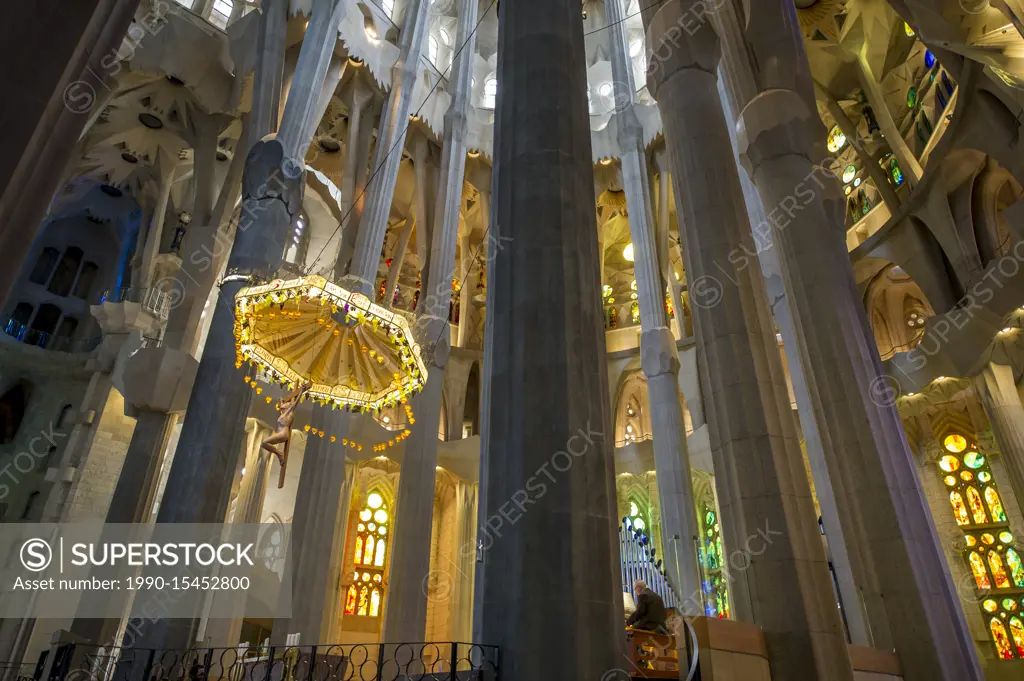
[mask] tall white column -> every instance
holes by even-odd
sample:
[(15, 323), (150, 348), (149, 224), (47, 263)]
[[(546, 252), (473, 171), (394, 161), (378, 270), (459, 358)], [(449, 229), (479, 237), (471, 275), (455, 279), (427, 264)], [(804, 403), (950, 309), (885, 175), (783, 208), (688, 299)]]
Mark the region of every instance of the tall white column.
[[(715, 78), (720, 56), (718, 34), (709, 22), (694, 25), (693, 17), (707, 10), (700, 0), (642, 0), (647, 30), (648, 84), (662, 117), (685, 256), (688, 290), (693, 312), (706, 414), (726, 550), (750, 558), (748, 569), (740, 570), (730, 561), (730, 593), (736, 618), (759, 625), (763, 630), (773, 677), (782, 681), (852, 681), (853, 673), (820, 537), (809, 486), (788, 403), (785, 381), (760, 271), (730, 255), (755, 251), (728, 129)], [(750, 542), (760, 533), (772, 538), (756, 546)]]
[(1024, 509), (1024, 410), (1015, 381), (1012, 367), (991, 362), (983, 370), (975, 382), (980, 397), (1009, 477), (1012, 489), (1020, 506)]
[(448, 316), (462, 196), (466, 158), (465, 136), (470, 89), (471, 68), (475, 54), (475, 29), (478, 12), (478, 0), (461, 0), (456, 44), (464, 45), (452, 68), (453, 101), (446, 115), (439, 184), (444, 192), (435, 206), (434, 229), (424, 292), (418, 307), (417, 331), (428, 365), (427, 385), (416, 403), (417, 418), (408, 441), (402, 461), (396, 505), (390, 584), (382, 639), (392, 641), (424, 641), (428, 595), (423, 584), (429, 573), (431, 532), (438, 443), (437, 428), (441, 413), (444, 373), (450, 351)]
[(177, 165), (172, 162), (171, 167), (165, 171), (166, 173), (161, 182), (159, 193), (150, 228), (148, 232), (143, 251), (141, 264), (144, 286), (149, 287), (152, 283), (154, 271), (153, 264), (159, 249), (165, 223), (170, 194), (174, 181), (174, 176)]
[(606, 4), (610, 34), (610, 50), (616, 102), (630, 104), (620, 108), (615, 117), (621, 160), (622, 183), (625, 191), (634, 253), (634, 262), (641, 321), (641, 365), (647, 381), (661, 517), (662, 544), (666, 567), (687, 615), (703, 615), (702, 585), (695, 548), (699, 536), (678, 378), (680, 364), (674, 335), (670, 332), (664, 301), (667, 284), (663, 279), (652, 215), (650, 187), (642, 126), (633, 107), (635, 88), (629, 54), (622, 0), (609, 0)]
[(673, 245), (671, 239), (670, 199), (671, 195), (670, 176), (667, 159), (664, 158), (664, 153), (655, 153), (655, 160), (658, 166), (657, 185), (657, 198), (658, 216), (656, 221), (662, 277), (667, 281), (675, 314), (671, 323), (676, 337), (681, 339), (687, 337), (684, 309), (682, 303), (682, 287), (680, 279), (677, 279), (675, 270), (672, 264)]
[[(473, 303), (472, 298), (475, 288), (479, 269), (475, 265), (474, 251), (469, 234), (463, 234), (461, 241), (460, 250), (462, 254), (460, 263), (461, 269), (459, 276), (462, 283), (459, 296), (459, 325), (457, 343), (458, 347), (465, 348), (472, 323)], [(481, 194), (481, 201), (485, 195)]]
[[(846, 534), (841, 523), (835, 492), (826, 467), (821, 441), (799, 355), (796, 336), (788, 301), (783, 292), (777, 249), (773, 248), (768, 218), (752, 181), (745, 173), (740, 173), (740, 180), (751, 225), (757, 226), (756, 255), (764, 278), (770, 305), (787, 353), (790, 381), (797, 404), (797, 413), (812, 474), (816, 494), (849, 635), (852, 643), (863, 646), (874, 645), (886, 649), (892, 646), (877, 581), (859, 562), (856, 571), (850, 563), (859, 557), (857, 548), (863, 539), (856, 526), (848, 526)], [(742, 30), (744, 23), (737, 15), (735, 5), (724, 5), (715, 16), (723, 45), (719, 88), (727, 118), (734, 125), (741, 111), (759, 92), (751, 66)], [(869, 612), (874, 613), (874, 627), (869, 624)], [(734, 153), (737, 158), (736, 137), (732, 138)]]
[[(345, 458), (345, 449), (320, 437), (309, 437), (306, 443), (296, 496), (296, 503), (292, 526), (291, 544), (292, 560), (286, 568), (284, 580), (291, 583), (292, 613), (290, 619), (275, 620), (272, 638), (275, 644), (283, 646), (289, 634), (299, 634), (301, 645), (329, 643), (334, 625), (337, 620), (344, 558), (348, 515), (355, 479), (356, 465)], [(353, 415), (318, 408), (313, 415), (312, 426), (343, 436)]]
[(472, 642), (473, 588), (476, 548), (475, 544), (477, 533), (476, 523), (477, 515), (477, 485), (461, 481), (456, 482), (455, 516), (455, 541), (449, 563), (441, 569), (450, 573), (452, 589), (450, 600), (450, 636), (452, 641), (461, 642)]
[(352, 80), (350, 90), (348, 126), (345, 149), (345, 165), (340, 187), (341, 196), (340, 203), (341, 215), (345, 216), (335, 266), (335, 277), (340, 279), (351, 259), (360, 223), (361, 210), (357, 210), (356, 202), (362, 200), (362, 193), (365, 188), (365, 176), (368, 166), (369, 146), (372, 136), (373, 116), (369, 116), (368, 104), (372, 99), (372, 93), (358, 73)]
[(411, 215), (406, 220), (392, 256), (392, 264), (387, 277), (384, 297), (380, 304), (390, 306), (395, 294), (413, 230), (416, 225), (416, 219)]
[(806, 376), (830, 479), (845, 492), (839, 511), (843, 528), (862, 527), (864, 541), (857, 543), (858, 557), (885, 587), (884, 608), (892, 640), (907, 679), (980, 680), (982, 676), (977, 656), (916, 471), (893, 399), (886, 398), (889, 392), (849, 262), (842, 227), (830, 217), (819, 192), (809, 188), (835, 182), (828, 170), (815, 166), (814, 124), (818, 117), (792, 89), (767, 89), (750, 102), (741, 114), (739, 144), (745, 168), (750, 172), (764, 205), (778, 206), (810, 189), (811, 196), (784, 226), (773, 224), (772, 233), (795, 326), (801, 366)]
[(386, 232), (407, 130), (412, 101), (412, 96), (427, 28), (426, 23), (430, 0), (410, 0), (401, 34), (401, 44), (399, 57), (392, 69), (391, 92), (379, 127), (372, 166), (376, 175), (367, 190), (350, 270), (343, 282), (349, 289), (359, 291), (373, 299), (381, 248)]

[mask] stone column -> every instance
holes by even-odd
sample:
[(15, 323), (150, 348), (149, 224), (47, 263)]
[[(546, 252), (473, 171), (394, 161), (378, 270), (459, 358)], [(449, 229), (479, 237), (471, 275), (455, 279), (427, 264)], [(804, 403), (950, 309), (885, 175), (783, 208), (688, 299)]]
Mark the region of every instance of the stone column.
[(383, 305), (390, 307), (396, 291), (413, 229), (417, 225), (414, 215), (406, 218), (397, 244), (392, 254), (392, 263), (388, 273), (383, 300), (377, 302)]
[(672, 325), (677, 338), (684, 338), (688, 335), (686, 327), (684, 310), (682, 303), (682, 287), (672, 264), (671, 221), (669, 200), (671, 195), (670, 174), (667, 161), (664, 157), (664, 153), (657, 153), (654, 158), (658, 166), (657, 185), (657, 218), (656, 222), (659, 250), (659, 258), (662, 276), (668, 284), (675, 313)]
[(233, 522), (239, 524), (257, 524), (261, 522), (263, 505), (268, 482), (267, 478), (271, 462), (271, 455), (260, 446), (261, 441), (272, 433), (271, 428), (251, 418), (247, 428), (248, 439), (246, 450), (247, 457), (238, 495), (238, 501)]
[(461, 257), (460, 279), (462, 283), (459, 295), (459, 323), (457, 343), (457, 347), (464, 348), (469, 336), (473, 307), (472, 296), (475, 289), (477, 277), (474, 254), (475, 252), (468, 234), (462, 234), (460, 247)]
[(907, 180), (913, 186), (920, 182), (923, 172), (922, 167), (907, 143), (903, 138), (897, 125), (894, 120), (886, 102), (881, 86), (868, 61), (866, 55), (862, 54), (856, 59), (855, 64), (866, 98), (874, 113), (882, 133), (897, 160)]
[[(241, 379), (245, 370), (235, 367), (234, 300), (237, 293), (251, 279), (270, 279), (280, 267), (289, 228), (300, 212), (304, 182), (304, 146), (294, 147), (295, 157), (289, 157), (279, 139), (265, 139), (255, 144), (247, 157), (243, 180), (242, 212), (228, 263), (228, 274), (220, 286), (209, 333), (191, 393), (177, 449), (157, 518), (157, 522), (223, 523), (229, 501), (243, 429), (252, 393)], [(337, 13), (335, 0), (316, 0), (291, 91), (302, 96), (289, 98), (281, 128), (296, 124), (290, 119), (303, 116), (318, 100), (332, 54), (322, 43), (335, 44)], [(163, 619), (147, 629), (139, 646), (158, 648), (181, 648), (190, 645), (194, 619)]]
[(152, 285), (154, 272), (153, 267), (156, 256), (159, 251), (169, 201), (170, 193), (174, 183), (174, 176), (177, 165), (172, 162), (171, 166), (167, 171), (161, 182), (159, 193), (150, 228), (145, 241), (140, 267), (143, 277), (143, 286), (148, 288)]
[[(680, 365), (675, 337), (669, 328), (664, 301), (667, 285), (663, 278), (652, 214), (652, 204), (643, 129), (633, 107), (635, 88), (621, 0), (611, 0), (606, 3), (610, 34), (610, 49), (615, 97), (621, 108), (615, 116), (621, 159), (622, 184), (625, 190), (630, 230), (634, 251), (634, 263), (641, 322), (641, 365), (647, 381), (661, 518), (662, 550), (665, 556), (665, 567), (680, 598), (683, 612), (690, 616), (703, 614), (702, 581), (694, 548), (701, 532), (697, 523), (678, 376)], [(667, 232), (663, 251), (667, 258)]]
[(615, 678), (624, 661), (623, 616), (617, 540), (612, 437), (597, 243), (593, 167), (587, 99), (587, 62), (578, 0), (517, 0), (500, 6), (492, 220), (488, 284), (483, 446), (480, 552), (482, 557), (479, 640), (500, 646), (504, 681), (547, 679), (574, 681)]
[[(345, 459), (345, 449), (322, 438), (311, 437), (307, 442), (298, 484), (291, 537), (291, 560), (285, 569), (284, 584), (291, 583), (292, 613), (291, 618), (276, 620), (272, 637), (275, 645), (284, 645), (289, 634), (299, 634), (300, 645), (329, 643), (333, 625), (337, 618), (339, 601), (343, 594), (339, 591), (346, 536), (348, 515), (355, 478), (355, 464)], [(312, 426), (342, 435), (348, 432), (349, 414), (317, 408), (313, 415)]]
[[(757, 255), (774, 318), (787, 352), (789, 375), (797, 406), (797, 412), (834, 573), (850, 639), (853, 644), (891, 649), (891, 641), (877, 583), (857, 560), (860, 554), (858, 548), (863, 540), (856, 527), (841, 526), (835, 491), (828, 474), (809, 390), (802, 369), (797, 340), (788, 301), (784, 294), (777, 249), (773, 249), (769, 221), (756, 190), (747, 174), (741, 173), (740, 181), (751, 225), (755, 226)], [(741, 111), (759, 92), (742, 29), (744, 23), (737, 14), (735, 6), (725, 5), (715, 15), (716, 25), (722, 36), (723, 54), (719, 71), (721, 79), (719, 89), (727, 120), (735, 124)], [(739, 157), (733, 136), (734, 155)], [(856, 570), (851, 566), (854, 561), (859, 565)]]
[(748, 104), (739, 118), (739, 145), (744, 166), (752, 177), (765, 206), (800, 206), (772, 224), (772, 241), (776, 249), (796, 332), (800, 363), (807, 380), (830, 479), (841, 489), (840, 522), (846, 528), (859, 528), (864, 540), (854, 542), (865, 570), (884, 586), (884, 608), (893, 643), (908, 681), (919, 679), (978, 680), (982, 678), (975, 648), (944, 558), (897, 412), (877, 354), (851, 268), (841, 225), (832, 218), (821, 196), (834, 181), (830, 172), (814, 164), (816, 118), (800, 95), (790, 89), (767, 89)]
[(450, 573), (451, 579), (446, 581), (451, 584), (450, 611), (450, 636), (452, 641), (461, 642), (472, 641), (473, 596), (473, 584), (476, 549), (475, 542), (477, 534), (476, 522), (477, 516), (477, 486), (460, 480), (456, 484), (456, 520), (454, 550), (450, 557), (450, 563), (443, 568)]
[(417, 224), (416, 235), (416, 248), (421, 277), (425, 279), (429, 271), (430, 250), (432, 249), (432, 237), (436, 223), (432, 219), (431, 205), (437, 202), (432, 200), (430, 181), (431, 177), (429, 142), (424, 135), (416, 134), (409, 144), (415, 181), (412, 207)]
[(852, 681), (853, 674), (820, 538), (808, 482), (797, 440), (783, 373), (760, 271), (735, 255), (755, 252), (730, 139), (716, 83), (720, 44), (714, 28), (706, 21), (693, 26), (696, 0), (643, 0), (649, 57), (648, 86), (661, 111), (679, 216), (709, 434), (725, 543), (730, 559), (730, 593), (736, 618), (758, 624), (764, 631), (773, 677), (779, 681)]
[(1009, 477), (1011, 486), (1020, 507), (1024, 509), (1024, 409), (1016, 386), (1012, 367), (1000, 364), (989, 363), (975, 380), (976, 388), (987, 416)]
[(361, 292), (374, 300), (374, 288), (379, 264), (381, 247), (387, 230), (393, 197), (406, 136), (414, 86), (419, 70), (419, 62), (427, 30), (426, 23), (430, 0), (409, 0), (401, 33), (400, 54), (392, 69), (391, 89), (386, 107), (380, 123), (372, 165), (374, 169), (374, 182), (368, 187), (349, 273), (343, 280), (343, 284), (351, 290)]
[(374, 118), (368, 105), (372, 100), (372, 92), (363, 82), (361, 77), (357, 75), (352, 80), (350, 91), (349, 115), (347, 137), (345, 149), (345, 165), (340, 187), (341, 195), (340, 207), (342, 212), (343, 220), (335, 275), (338, 279), (343, 275), (351, 260), (360, 223), (369, 161), (369, 151), (373, 136)]
[(253, 104), (249, 122), (249, 140), (254, 143), (260, 140), (266, 135), (277, 130), (280, 114), (280, 106), (283, 84), (284, 55), (286, 45), (288, 0), (263, 0), (257, 40), (257, 64), (254, 70), (253, 95)]
[(452, 103), (446, 114), (439, 184), (444, 193), (435, 204), (434, 230), (423, 296), (418, 307), (417, 330), (428, 371), (427, 383), (416, 405), (417, 417), (404, 451), (396, 503), (388, 597), (382, 639), (390, 641), (423, 641), (425, 636), (427, 597), (425, 585), (430, 568), (430, 553), (438, 442), (437, 427), (441, 412), (445, 370), (450, 352), (448, 316), (462, 199), (466, 156), (465, 138), (478, 9), (478, 0), (461, 0), (456, 44), (464, 45), (452, 68)]

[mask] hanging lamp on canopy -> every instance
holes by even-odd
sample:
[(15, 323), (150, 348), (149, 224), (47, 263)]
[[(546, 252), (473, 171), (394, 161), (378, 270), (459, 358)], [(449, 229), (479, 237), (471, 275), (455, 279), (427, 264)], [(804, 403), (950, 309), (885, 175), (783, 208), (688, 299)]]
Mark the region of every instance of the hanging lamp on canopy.
[(375, 304), (363, 294), (350, 292), (316, 275), (284, 281), (280, 280), (244, 288), (235, 296), (236, 363), (252, 362), (272, 379), (290, 386), (307, 381), (313, 383), (307, 395), (315, 401), (359, 412), (374, 411), (396, 404), (421, 391), (426, 381), (427, 370), (407, 319), (402, 315)]

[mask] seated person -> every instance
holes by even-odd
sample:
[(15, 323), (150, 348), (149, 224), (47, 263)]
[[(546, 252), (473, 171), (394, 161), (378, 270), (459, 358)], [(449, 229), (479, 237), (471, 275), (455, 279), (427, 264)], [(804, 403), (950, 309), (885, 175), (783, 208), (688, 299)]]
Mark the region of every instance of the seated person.
[(636, 609), (627, 620), (626, 626), (635, 629), (661, 633), (669, 633), (666, 625), (667, 615), (663, 599), (656, 593), (649, 589), (643, 580), (637, 580), (634, 584), (633, 589), (636, 599)]

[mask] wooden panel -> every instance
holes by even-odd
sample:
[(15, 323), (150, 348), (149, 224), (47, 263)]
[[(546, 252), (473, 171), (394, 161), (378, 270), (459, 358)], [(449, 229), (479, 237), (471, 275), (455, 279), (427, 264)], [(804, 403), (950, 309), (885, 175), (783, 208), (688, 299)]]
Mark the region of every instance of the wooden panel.
[(699, 646), (702, 651), (712, 649), (754, 655), (767, 659), (768, 655), (765, 641), (762, 630), (755, 625), (722, 619), (703, 617), (693, 619), (693, 625), (696, 632)]
[(892, 652), (866, 647), (854, 645), (847, 645), (854, 670), (899, 676), (903, 675), (898, 657)]

